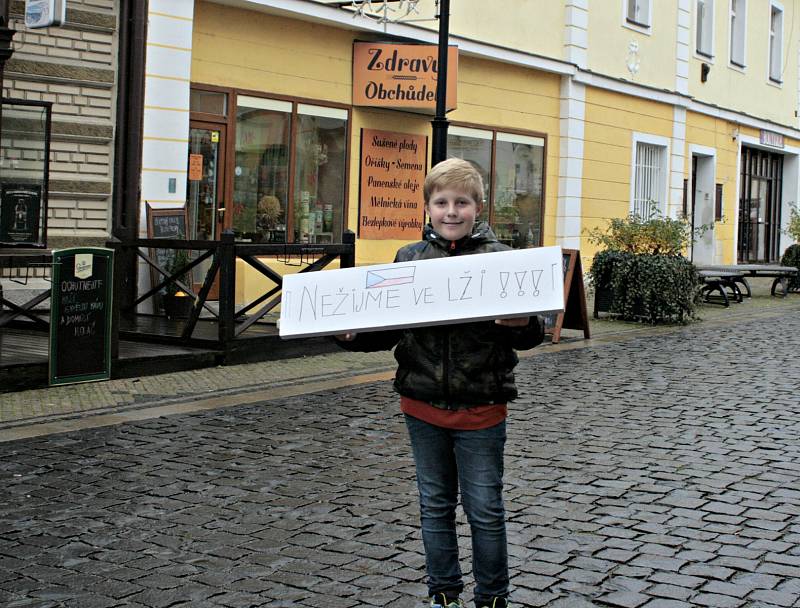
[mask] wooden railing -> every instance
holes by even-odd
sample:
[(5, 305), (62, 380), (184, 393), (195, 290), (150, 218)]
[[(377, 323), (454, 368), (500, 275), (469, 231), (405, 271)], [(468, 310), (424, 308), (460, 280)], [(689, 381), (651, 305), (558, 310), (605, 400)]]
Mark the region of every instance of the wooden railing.
[[(183, 327), (179, 342), (190, 343), (204, 309), (208, 313), (202, 320), (215, 322), (217, 326), (217, 347), (226, 350), (251, 327), (276, 307), (281, 302), (282, 276), (259, 258), (272, 257), (289, 264), (304, 266), (298, 272), (320, 271), (338, 258), (342, 268), (355, 266), (355, 234), (346, 230), (341, 244), (297, 244), (245, 243), (235, 242), (233, 232), (225, 232), (219, 241), (205, 241), (158, 239), (139, 239), (109, 242), (108, 246), (115, 249), (115, 301), (120, 304), (115, 307), (123, 318), (131, 318), (135, 316), (140, 305), (150, 300), (154, 311), (158, 310), (154, 298), (170, 285), (194, 299), (191, 312)], [(235, 300), (237, 258), (276, 285), (237, 310)], [(180, 267), (168, 269), (159, 264), (151, 252), (157, 250), (187, 251), (188, 261)], [(134, 272), (139, 260), (143, 261), (157, 278), (145, 293), (137, 295)], [(198, 293), (181, 279), (210, 259), (210, 263)], [(218, 285), (218, 309), (209, 305), (208, 299), (214, 284)], [(188, 256), (188, 252), (200, 252), (194, 256)]]

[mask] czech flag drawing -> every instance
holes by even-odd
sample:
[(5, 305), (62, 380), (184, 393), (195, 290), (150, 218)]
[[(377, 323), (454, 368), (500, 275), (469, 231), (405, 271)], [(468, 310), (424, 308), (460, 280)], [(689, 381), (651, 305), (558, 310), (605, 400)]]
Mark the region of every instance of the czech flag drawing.
[(415, 270), (415, 266), (406, 266), (372, 271), (367, 271), (366, 280), (366, 288), (380, 288), (403, 284), (413, 283)]

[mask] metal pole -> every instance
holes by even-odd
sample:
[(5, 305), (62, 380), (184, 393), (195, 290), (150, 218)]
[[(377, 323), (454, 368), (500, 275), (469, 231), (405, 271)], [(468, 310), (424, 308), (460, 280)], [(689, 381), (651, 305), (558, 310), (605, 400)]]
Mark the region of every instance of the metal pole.
[(449, 122), (446, 117), (446, 101), (449, 30), (449, 10), (450, 0), (440, 0), (439, 26), (438, 58), (436, 113), (432, 123), (432, 166), (447, 158), (447, 134)]

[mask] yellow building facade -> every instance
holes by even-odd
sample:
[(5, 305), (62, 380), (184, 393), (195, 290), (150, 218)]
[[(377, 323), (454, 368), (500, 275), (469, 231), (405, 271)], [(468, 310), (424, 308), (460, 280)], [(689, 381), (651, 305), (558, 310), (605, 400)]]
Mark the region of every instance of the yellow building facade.
[[(595, 252), (587, 232), (629, 212), (686, 215), (695, 226), (709, 226), (688, 253), (697, 263), (774, 262), (788, 243), (781, 230), (798, 198), (798, 28), (797, 2), (785, 0), (509, 0), (488, 10), (485, 1), (465, 0), (451, 4), (450, 44), (458, 46), (457, 105), (449, 114), (448, 154), (470, 159), (487, 180), (485, 218), (491, 220), (502, 240), (515, 247), (556, 244), (580, 250), (586, 264)], [(381, 13), (366, 15), (343, 2), (266, 0), (152, 0), (149, 40), (146, 123), (155, 125), (143, 165), (152, 167), (167, 153), (190, 159), (185, 169), (172, 160), (176, 180), (168, 190), (162, 171), (152, 178), (143, 173), (143, 205), (187, 205), (191, 238), (217, 238), (223, 228), (232, 229), (242, 241), (322, 244), (341, 241), (343, 230), (356, 232), (357, 264), (390, 262), (399, 246), (419, 237), (420, 206), (405, 214), (410, 230), (377, 232), (365, 208), (374, 197), (363, 178), (370, 147), (362, 139), (377, 132), (422, 143), (415, 159), (430, 166), (432, 112), (355, 104), (354, 99), (354, 54), (358, 43), (436, 44), (438, 22), (433, 20), (434, 2), (390, 2), (392, 21), (380, 21)], [(264, 286), (240, 272), (239, 298), (245, 300)], [(171, 73), (159, 73), (155, 66), (172, 54)], [(297, 268), (273, 259), (269, 263), (284, 273)], [(355, 3), (375, 9), (384, 2)]]

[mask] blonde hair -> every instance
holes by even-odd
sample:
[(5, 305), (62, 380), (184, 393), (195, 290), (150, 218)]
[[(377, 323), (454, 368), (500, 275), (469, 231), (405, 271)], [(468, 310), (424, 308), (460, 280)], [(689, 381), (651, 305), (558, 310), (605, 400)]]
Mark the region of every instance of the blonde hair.
[(483, 202), (484, 190), (483, 181), (480, 174), (472, 164), (465, 160), (457, 158), (449, 158), (435, 165), (427, 175), (424, 184), (423, 193), (426, 206), (432, 196), (437, 190), (448, 188), (456, 188), (470, 195), (480, 206)]

